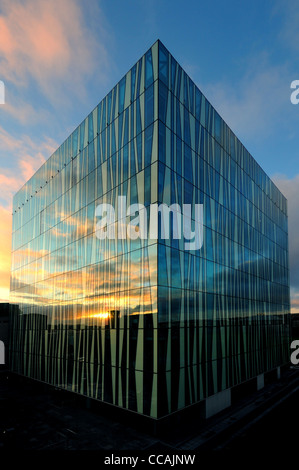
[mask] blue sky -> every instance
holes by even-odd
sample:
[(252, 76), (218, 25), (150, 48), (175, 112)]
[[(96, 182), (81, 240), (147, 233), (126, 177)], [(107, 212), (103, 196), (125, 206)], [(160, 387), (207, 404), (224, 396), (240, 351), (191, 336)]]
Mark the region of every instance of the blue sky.
[(0, 298), (7, 299), (8, 292), (11, 197), (20, 187), (63, 141), (151, 45), (159, 38), (188, 73), (262, 167), (275, 181), (289, 199), (292, 303), (294, 311), (299, 309), (299, 244), (296, 233), (299, 227), (296, 204), (299, 197), (299, 154), (298, 149), (299, 105), (290, 104), (291, 82), (299, 78), (299, 3), (292, 0), (263, 0), (247, 2), (234, 0), (207, 2), (191, 0), (180, 1), (152, 0), (89, 0), (85, 2), (77, 0), (2, 0), (0, 6), (0, 79), (5, 83), (6, 103), (0, 106), (0, 212), (4, 240), (0, 262)]

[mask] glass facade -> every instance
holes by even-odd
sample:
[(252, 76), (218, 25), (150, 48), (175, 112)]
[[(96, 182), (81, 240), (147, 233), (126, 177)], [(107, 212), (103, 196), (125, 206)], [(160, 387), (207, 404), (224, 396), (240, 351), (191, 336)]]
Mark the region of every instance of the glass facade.
[[(161, 42), (157, 41), (14, 197), (11, 287), (11, 369), (18, 373), (155, 418), (160, 418), (289, 361), (289, 293), (287, 207), (286, 200)], [(155, 203), (191, 205), (193, 221), (195, 204), (203, 204), (203, 243), (201, 249), (186, 251), (183, 239), (168, 238), (100, 239), (95, 236), (96, 223), (95, 208), (102, 203), (108, 203), (117, 209), (119, 196), (127, 196), (127, 205), (139, 203), (147, 207)], [(128, 215), (123, 224), (133, 219)]]

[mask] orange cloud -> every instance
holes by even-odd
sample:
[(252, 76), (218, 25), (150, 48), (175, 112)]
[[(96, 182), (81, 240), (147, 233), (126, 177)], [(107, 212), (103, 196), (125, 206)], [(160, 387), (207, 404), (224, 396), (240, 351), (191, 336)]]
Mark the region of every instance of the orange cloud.
[[(101, 62), (101, 69), (98, 74), (104, 79), (105, 73), (104, 69), (108, 62), (106, 50), (93, 36), (89, 29), (85, 26), (82, 5), (87, 8), (85, 3), (73, 0), (53, 0), (49, 2), (38, 0), (13, 1), (2, 0), (2, 16), (0, 16), (0, 51), (2, 58), (0, 65), (0, 76), (18, 85), (27, 83), (31, 77), (35, 80), (45, 95), (50, 95), (52, 99), (60, 100), (57, 95), (63, 96), (63, 90), (59, 91), (57, 85), (62, 79), (64, 92), (66, 83), (76, 92), (81, 96), (84, 85), (84, 77), (90, 74)], [(101, 20), (102, 16), (97, 2), (93, 2), (93, 13)], [(98, 33), (102, 28), (99, 23)]]
[(26, 154), (26, 158), (20, 160), (19, 162), (19, 166), (21, 170), (22, 174), (22, 178), (23, 176), (26, 182), (27, 181), (45, 161), (45, 159), (42, 154), (39, 151), (38, 154), (34, 157), (27, 155)]
[(33, 142), (28, 136), (22, 136), (17, 139), (0, 126), (0, 133), (1, 149), (4, 154), (12, 154), (14, 157), (15, 169), (1, 168), (0, 166), (0, 189), (1, 187), (0, 199), (6, 203), (5, 207), (11, 209), (12, 205), (12, 197), (22, 186), (37, 170), (54, 151), (58, 146), (53, 140), (48, 138), (41, 142)]

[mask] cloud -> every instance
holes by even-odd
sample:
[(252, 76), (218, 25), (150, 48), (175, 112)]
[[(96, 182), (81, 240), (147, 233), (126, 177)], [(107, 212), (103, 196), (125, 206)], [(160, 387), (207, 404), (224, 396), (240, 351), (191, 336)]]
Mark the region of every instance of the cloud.
[(83, 100), (86, 93), (86, 77), (91, 76), (97, 71), (97, 79), (104, 79), (108, 64), (108, 56), (102, 41), (96, 39), (85, 23), (84, 11), (89, 8), (93, 8), (93, 14), (98, 18), (97, 33), (101, 33), (103, 28), (101, 20), (103, 16), (98, 4), (94, 0), (90, 6), (76, 0), (52, 0), (48, 2), (40, 0), (17, 0), (13, 2), (2, 0), (1, 5), (2, 14), (0, 18), (0, 77), (18, 86), (29, 86), (31, 79), (38, 87), (39, 91), (53, 103), (60, 104), (61, 100), (65, 101), (66, 95), (70, 92)]
[(299, 51), (299, 31), (298, 27), (299, 21), (299, 15), (298, 4), (297, 0), (278, 0), (273, 10), (274, 14), (282, 18), (282, 27), (279, 36), (280, 40), (286, 44), (290, 48), (297, 52)]
[(274, 175), (272, 179), (288, 200), (288, 216), (289, 238), (289, 252), (290, 274), (291, 296), (291, 300), (293, 311), (299, 312), (299, 239), (298, 235), (299, 231), (298, 203), (299, 197), (299, 173), (292, 178), (288, 178), (283, 175)]
[(238, 135), (248, 138), (258, 136), (264, 138), (272, 133), (278, 124), (281, 128), (282, 114), (282, 109), (289, 113), (290, 93), (289, 87), (290, 79), (287, 65), (283, 64), (276, 65), (271, 63), (266, 52), (261, 52), (254, 58), (248, 61), (247, 67), (240, 79), (238, 84), (229, 82), (216, 82), (207, 86), (203, 86), (205, 94), (211, 103), (215, 103), (217, 110), (223, 118), (234, 131)]
[[(296, 74), (296, 67), (297, 53), (299, 49), (299, 12), (297, 0), (276, 0), (269, 9), (269, 20), (277, 22), (277, 26), (269, 32), (270, 42), (265, 41), (263, 48), (257, 48), (254, 42), (249, 51), (244, 50), (244, 57), (239, 59), (233, 72), (228, 71), (227, 75), (219, 72), (220, 77), (209, 83), (199, 83), (205, 95), (236, 134), (242, 138), (259, 140), (263, 142), (270, 136), (278, 132), (290, 135), (296, 127), (292, 125), (292, 119), (290, 99), (291, 92), (290, 85), (293, 80), (298, 78)], [(187, 65), (198, 76), (199, 70), (197, 65)]]
[(31, 125), (39, 125), (42, 123), (46, 126), (54, 119), (49, 110), (44, 108), (39, 108), (35, 105), (29, 103), (23, 100), (18, 96), (9, 96), (5, 104), (2, 108), (2, 114), (6, 113), (12, 118), (24, 126)]
[(6, 156), (6, 161), (9, 161), (12, 167), (0, 167), (0, 188), (1, 186), (0, 200), (5, 208), (11, 210), (12, 204), (12, 197), (21, 187), (37, 170), (54, 151), (58, 146), (54, 140), (49, 138), (41, 139), (34, 141), (28, 136), (15, 137), (0, 126), (0, 131), (1, 153)]

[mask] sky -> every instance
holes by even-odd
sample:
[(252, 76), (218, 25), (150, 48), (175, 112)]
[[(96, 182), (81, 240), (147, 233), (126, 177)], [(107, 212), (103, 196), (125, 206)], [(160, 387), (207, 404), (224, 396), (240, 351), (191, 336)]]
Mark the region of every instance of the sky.
[(291, 82), (299, 79), (299, 2), (295, 0), (253, 0), (249, 2), (237, 0), (183, 0), (0, 0), (0, 77), (5, 87), (5, 103), (0, 105), (0, 214), (1, 232), (0, 255), (0, 301), (4, 302), (9, 300), (9, 287), (12, 197), (98, 103), (158, 38), (163, 42), (261, 166), (288, 199), (291, 298), (292, 312), (299, 312), (299, 219), (297, 211), (299, 199), (299, 106), (291, 103)]

